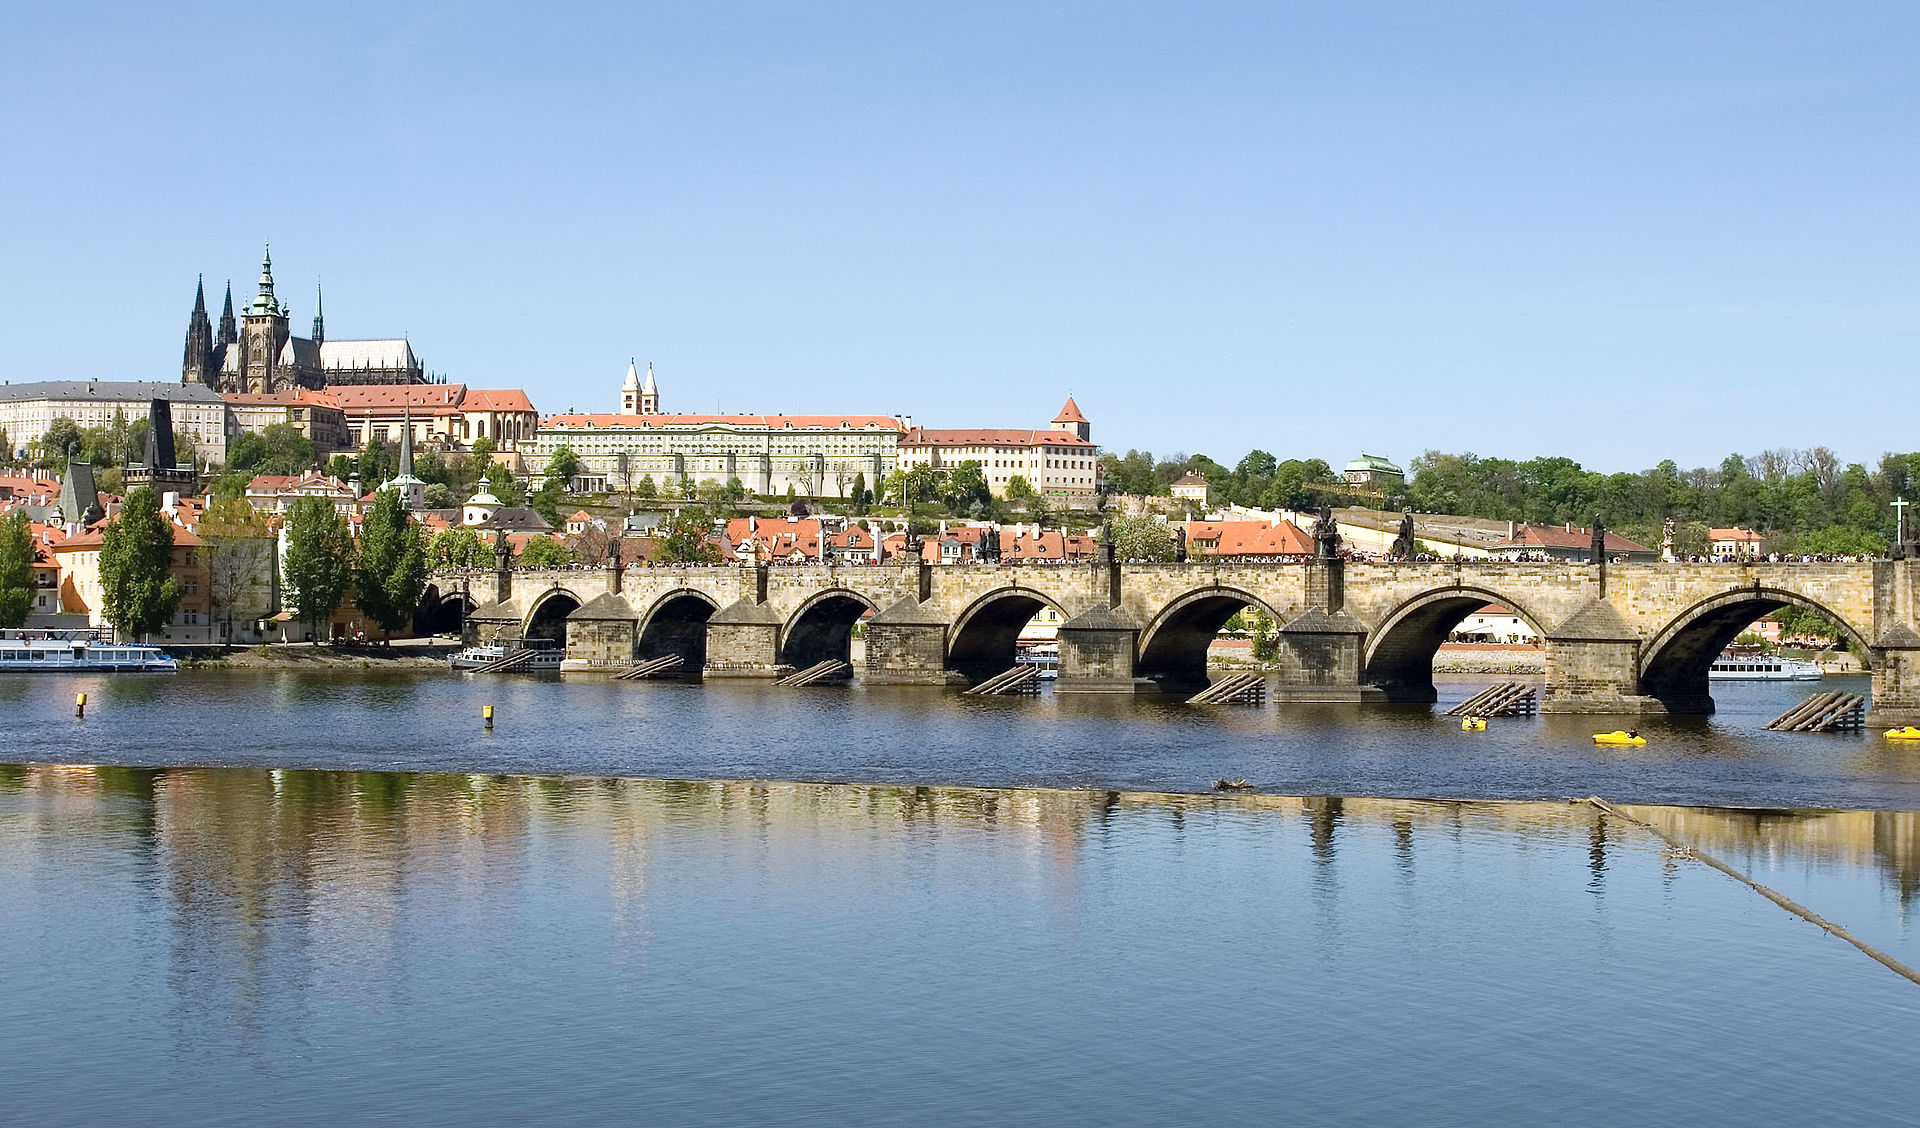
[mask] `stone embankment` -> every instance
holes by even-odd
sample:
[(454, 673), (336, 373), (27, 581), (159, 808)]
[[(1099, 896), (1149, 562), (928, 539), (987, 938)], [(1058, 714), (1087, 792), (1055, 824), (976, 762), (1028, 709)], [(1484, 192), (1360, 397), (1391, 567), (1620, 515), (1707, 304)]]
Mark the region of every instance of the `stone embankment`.
[(444, 668), (448, 658), (461, 647), (438, 639), (396, 640), (391, 646), (369, 645), (321, 646), (299, 643), (231, 647), (165, 647), (184, 667), (195, 669), (322, 669), (345, 668), (409, 669)]

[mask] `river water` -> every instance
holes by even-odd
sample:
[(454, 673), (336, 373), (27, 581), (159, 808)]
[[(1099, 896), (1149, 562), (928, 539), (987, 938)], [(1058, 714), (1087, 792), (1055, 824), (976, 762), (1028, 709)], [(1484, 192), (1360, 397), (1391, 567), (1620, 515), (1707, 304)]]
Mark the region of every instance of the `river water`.
[[(1631, 823), (1561, 797), (1596, 793), (1919, 965), (1920, 749), (1907, 756), (1873, 736), (1772, 737), (1758, 726), (1810, 687), (1722, 687), (1715, 718), (1644, 725), (1646, 749), (1596, 750), (1592, 720), (1506, 719), (1472, 735), (1422, 709), (1215, 709), (1075, 697), (976, 701), (934, 691), (650, 685), (380, 674), (206, 673), (178, 677), (0, 681), (0, 718), (12, 744), (0, 783), (0, 1123), (658, 1122), (964, 1124), (1018, 1120), (1128, 1124), (1304, 1119), (1340, 1123), (1910, 1123), (1920, 988)], [(1271, 795), (1178, 795), (1223, 774), (1246, 776)], [(480, 732), (480, 704), (496, 705), (496, 731)], [(71, 717), (75, 689), (90, 693), (86, 720)]]

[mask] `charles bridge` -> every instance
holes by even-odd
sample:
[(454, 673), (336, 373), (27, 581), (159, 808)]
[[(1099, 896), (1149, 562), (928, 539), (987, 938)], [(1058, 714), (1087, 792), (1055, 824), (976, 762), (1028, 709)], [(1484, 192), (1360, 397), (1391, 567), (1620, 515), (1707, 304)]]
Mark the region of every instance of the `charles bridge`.
[(421, 624), (436, 630), (462, 629), (470, 643), (542, 638), (565, 641), (567, 672), (611, 672), (672, 653), (706, 677), (772, 677), (829, 660), (849, 661), (854, 627), (868, 615), (863, 680), (874, 684), (972, 684), (1011, 667), (1020, 629), (1044, 608), (1060, 614), (1058, 692), (1191, 691), (1207, 685), (1207, 646), (1235, 611), (1256, 607), (1280, 627), (1275, 694), (1284, 700), (1434, 701), (1432, 664), (1439, 645), (1464, 618), (1487, 602), (1507, 606), (1545, 640), (1544, 711), (1575, 713), (1710, 713), (1708, 665), (1753, 620), (1785, 605), (1811, 609), (1836, 622), (1872, 670), (1874, 723), (1920, 721), (1920, 559), (1816, 563), (1361, 563), (1335, 559), (1258, 563), (1209, 558), (1179, 563), (1097, 563), (1045, 566), (890, 564), (576, 567), (552, 570), (512, 570), (503, 559), (492, 571), (434, 573)]

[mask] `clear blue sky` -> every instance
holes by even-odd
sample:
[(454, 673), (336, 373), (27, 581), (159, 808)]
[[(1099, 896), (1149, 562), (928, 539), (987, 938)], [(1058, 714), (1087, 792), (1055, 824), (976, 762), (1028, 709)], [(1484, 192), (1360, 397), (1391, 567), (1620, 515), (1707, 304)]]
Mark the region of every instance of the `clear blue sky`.
[(0, 46), (3, 377), (176, 378), (196, 272), (251, 296), (263, 237), (272, 238), (279, 285), (303, 334), (321, 276), (331, 336), (409, 335), (432, 369), (475, 386), (524, 386), (542, 411), (612, 409), (628, 356), (655, 362), (668, 410), (906, 412), (932, 426), (1043, 426), (1072, 390), (1107, 447), (1346, 459), (1362, 449), (1405, 460), (1427, 447), (1520, 457), (1564, 452), (1599, 470), (1715, 463), (1729, 451), (1827, 444), (1852, 461), (1920, 447), (1913, 421), (1920, 338), (1920, 3), (1444, 3), (1398, 4), (432, 4), (13, 5)]

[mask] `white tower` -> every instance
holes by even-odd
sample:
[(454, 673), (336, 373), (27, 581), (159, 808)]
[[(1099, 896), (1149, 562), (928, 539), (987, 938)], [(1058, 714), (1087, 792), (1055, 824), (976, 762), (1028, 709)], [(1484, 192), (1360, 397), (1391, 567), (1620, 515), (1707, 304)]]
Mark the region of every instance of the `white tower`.
[(658, 414), (660, 410), (659, 396), (652, 367), (650, 362), (644, 383), (639, 394), (639, 414)]
[(640, 414), (640, 384), (635, 361), (630, 360), (629, 368), (622, 387), (620, 413), (624, 415)]

